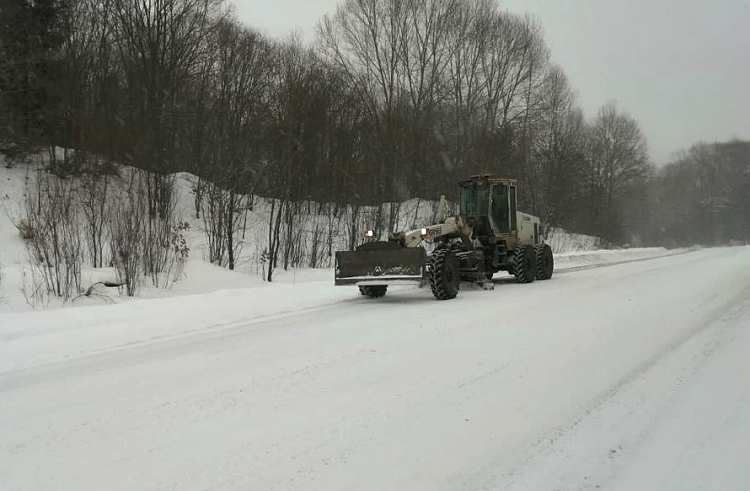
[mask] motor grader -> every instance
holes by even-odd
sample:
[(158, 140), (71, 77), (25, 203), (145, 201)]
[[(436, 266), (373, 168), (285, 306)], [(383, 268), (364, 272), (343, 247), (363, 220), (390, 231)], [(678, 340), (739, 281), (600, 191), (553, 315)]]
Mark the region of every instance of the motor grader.
[(372, 230), (365, 233), (367, 240), (354, 251), (340, 251), (336, 253), (335, 285), (358, 285), (361, 294), (371, 298), (378, 298), (385, 295), (390, 284), (429, 284), (434, 297), (439, 300), (453, 299), (457, 296), (461, 282), (470, 282), (486, 286), (496, 272), (505, 271), (513, 275), (519, 284), (552, 278), (554, 264), (551, 248), (541, 240), (539, 218), (517, 211), (517, 180), (481, 174), (459, 182), (459, 215), (446, 217), (446, 203), (444, 195), (440, 200), (433, 225), (415, 230), (388, 233), (376, 240)]

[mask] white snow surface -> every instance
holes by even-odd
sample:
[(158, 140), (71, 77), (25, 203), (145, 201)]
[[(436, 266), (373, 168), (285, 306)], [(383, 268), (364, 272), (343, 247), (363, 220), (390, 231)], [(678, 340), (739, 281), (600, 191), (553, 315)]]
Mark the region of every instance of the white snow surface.
[(329, 272), (301, 272), (288, 283), (124, 303), (0, 315), (0, 489), (5, 490), (449, 490), (637, 490), (748, 489), (750, 469), (750, 247), (696, 250), (660, 257), (638, 250), (596, 254), (610, 257), (609, 265), (557, 257), (558, 273), (551, 280), (519, 286), (499, 275), (493, 291), (464, 289), (455, 301), (435, 302), (428, 289), (393, 288), (383, 300), (364, 299), (351, 287), (333, 287)]

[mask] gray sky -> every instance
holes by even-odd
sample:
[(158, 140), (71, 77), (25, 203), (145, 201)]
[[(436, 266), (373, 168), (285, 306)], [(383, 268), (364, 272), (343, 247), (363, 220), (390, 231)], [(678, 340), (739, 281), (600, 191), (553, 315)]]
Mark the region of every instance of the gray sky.
[[(540, 19), (554, 59), (567, 73), (587, 116), (595, 115), (598, 107), (611, 99), (639, 121), (648, 139), (652, 158), (657, 165), (667, 162), (673, 153), (696, 142), (739, 138), (750, 139), (750, 0), (502, 0), (501, 8), (515, 12), (532, 12)], [(315, 24), (323, 15), (334, 12), (339, 0), (235, 0), (237, 16), (244, 22), (274, 36), (283, 36), (296, 29), (308, 40), (313, 38)]]

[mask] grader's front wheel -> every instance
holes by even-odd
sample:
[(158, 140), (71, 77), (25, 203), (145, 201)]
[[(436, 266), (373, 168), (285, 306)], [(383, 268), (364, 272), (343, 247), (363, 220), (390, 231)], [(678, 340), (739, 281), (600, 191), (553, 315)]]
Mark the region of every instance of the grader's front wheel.
[(448, 249), (440, 249), (433, 252), (429, 259), (428, 266), (430, 286), (434, 297), (439, 300), (447, 300), (455, 298), (458, 293), (460, 281), (460, 265), (459, 260), (453, 252)]

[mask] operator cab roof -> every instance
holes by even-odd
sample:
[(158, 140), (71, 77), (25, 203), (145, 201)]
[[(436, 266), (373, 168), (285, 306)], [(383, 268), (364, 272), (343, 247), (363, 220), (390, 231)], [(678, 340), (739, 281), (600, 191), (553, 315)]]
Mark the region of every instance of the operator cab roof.
[(469, 184), (501, 184), (513, 186), (517, 186), (517, 180), (498, 176), (494, 176), (487, 174), (481, 173), (483, 174), (473, 175), (468, 179), (459, 182), (459, 185), (462, 186)]

